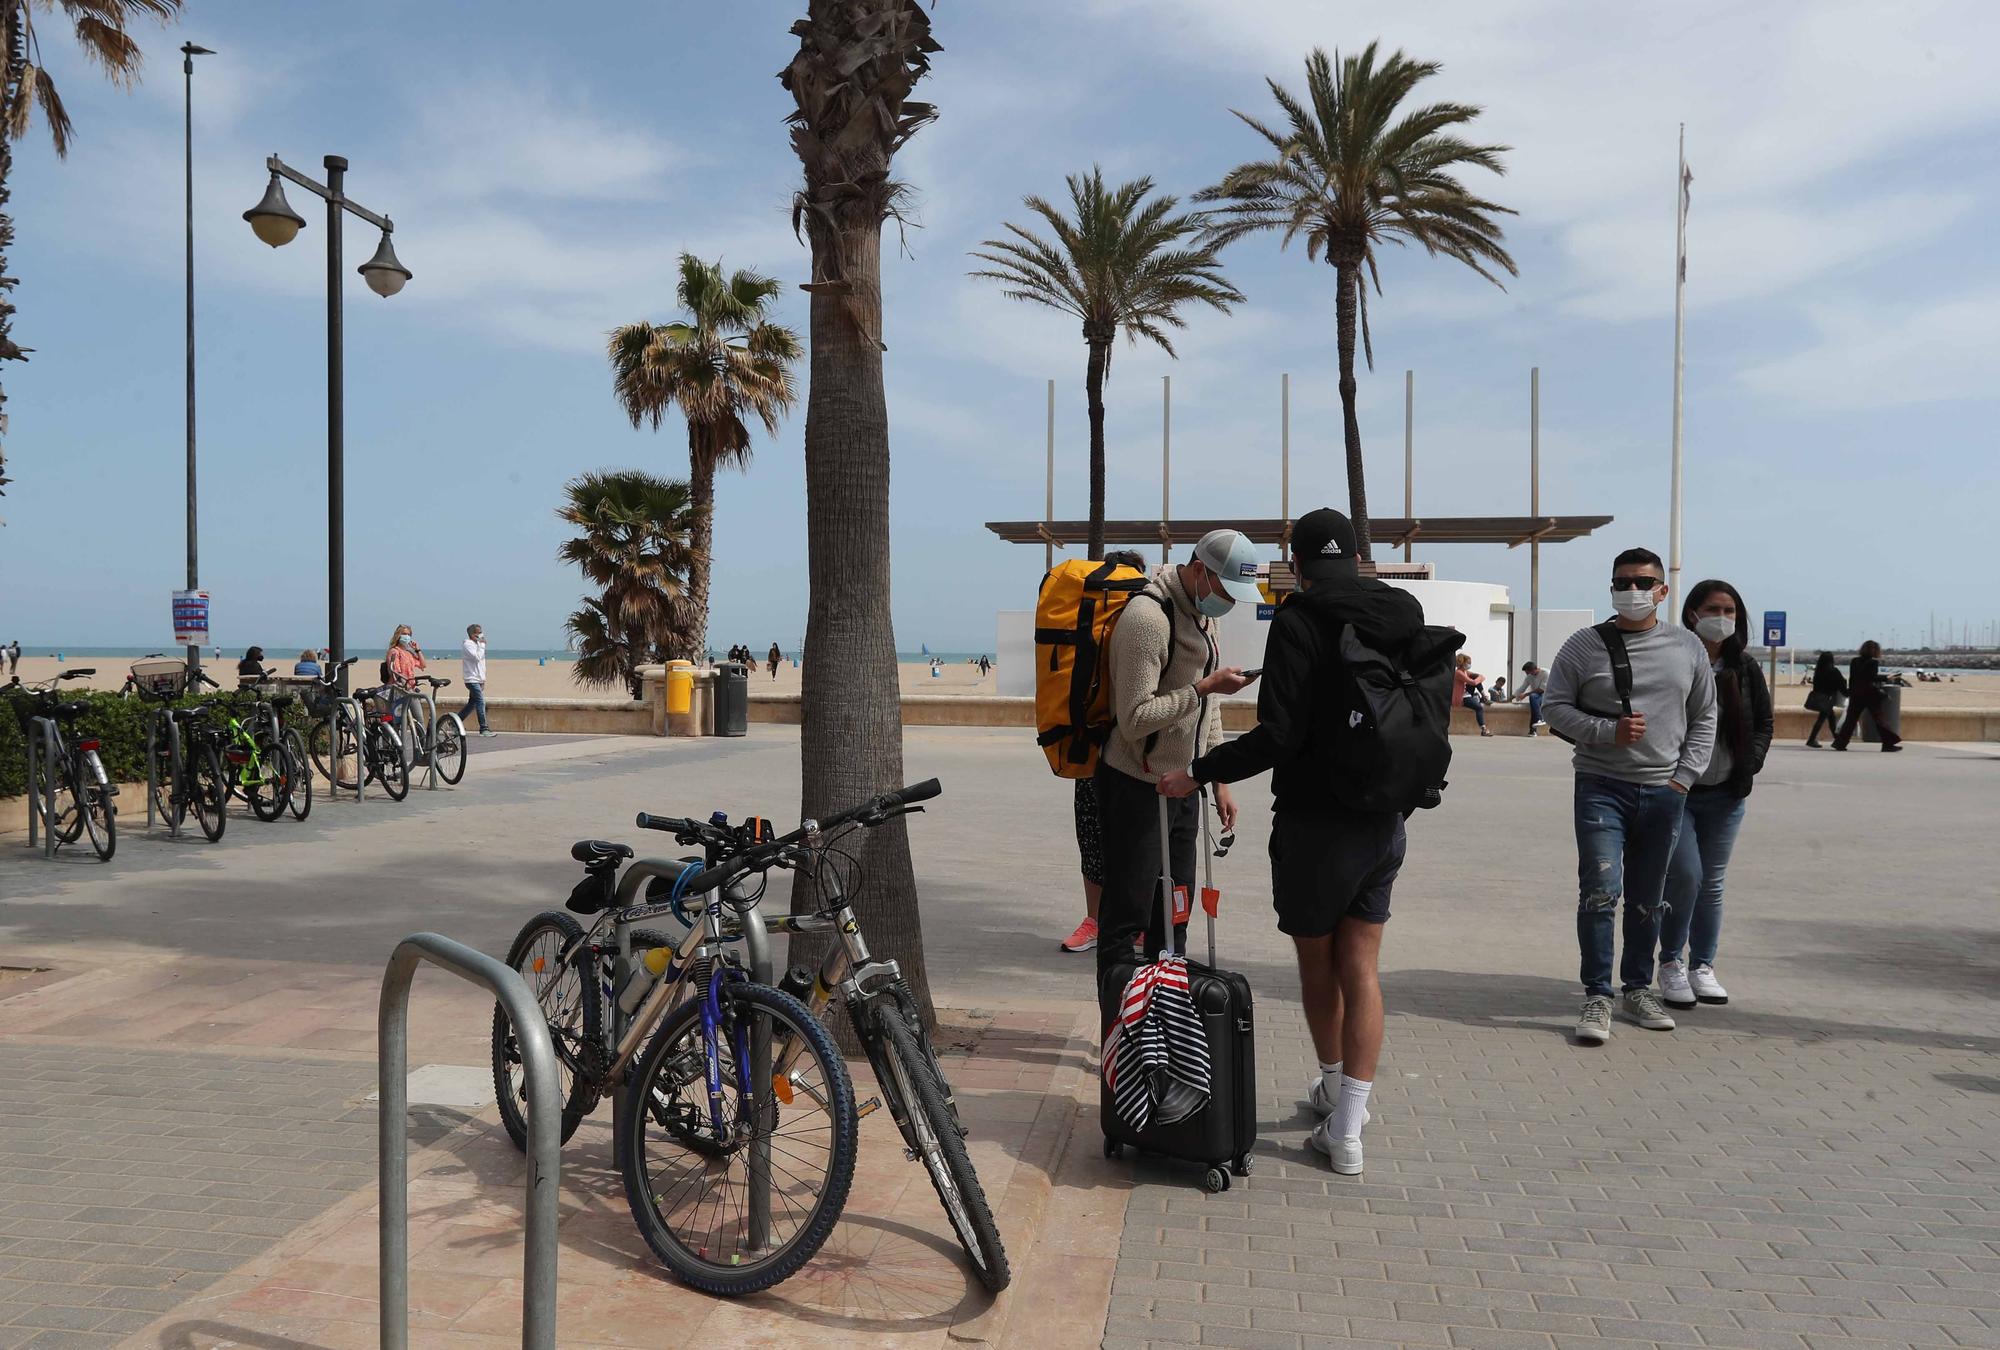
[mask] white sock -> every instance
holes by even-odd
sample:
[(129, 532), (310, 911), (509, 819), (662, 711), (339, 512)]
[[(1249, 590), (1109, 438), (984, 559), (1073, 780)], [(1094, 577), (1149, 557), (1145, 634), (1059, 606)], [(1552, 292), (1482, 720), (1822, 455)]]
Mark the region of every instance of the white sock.
[(1344, 1061), (1337, 1061), (1331, 1064), (1320, 1063), (1319, 1068), (1326, 1098), (1330, 1101), (1338, 1101), (1338, 1097)]
[(1367, 1105), (1373, 1082), (1354, 1079), (1343, 1074), (1340, 1078), (1336, 1108), (1330, 1119), (1329, 1133), (1333, 1139), (1358, 1138), (1362, 1129), (1370, 1118)]

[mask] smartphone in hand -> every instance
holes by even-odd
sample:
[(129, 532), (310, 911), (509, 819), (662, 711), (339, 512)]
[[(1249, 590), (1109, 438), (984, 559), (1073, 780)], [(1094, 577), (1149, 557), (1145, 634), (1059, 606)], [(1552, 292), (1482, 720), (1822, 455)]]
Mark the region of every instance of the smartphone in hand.
[(1262, 666), (1251, 668), (1241, 671), (1242, 676), (1247, 680), (1254, 680), (1260, 676), (1262, 672)]

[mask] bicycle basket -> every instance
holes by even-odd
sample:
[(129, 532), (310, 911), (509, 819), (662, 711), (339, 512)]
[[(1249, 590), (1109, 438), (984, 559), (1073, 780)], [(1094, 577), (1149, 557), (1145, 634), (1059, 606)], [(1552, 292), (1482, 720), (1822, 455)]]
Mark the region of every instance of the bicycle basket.
[(178, 659), (150, 659), (133, 662), (130, 673), (136, 688), (145, 696), (165, 699), (176, 698), (185, 693), (189, 682), (189, 671), (185, 663)]

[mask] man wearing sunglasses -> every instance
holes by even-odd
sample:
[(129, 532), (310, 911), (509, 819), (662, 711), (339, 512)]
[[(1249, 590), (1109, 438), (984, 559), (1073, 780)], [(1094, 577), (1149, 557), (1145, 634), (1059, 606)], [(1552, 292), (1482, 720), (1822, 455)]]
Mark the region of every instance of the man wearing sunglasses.
[(1676, 1025), (1652, 987), (1664, 884), (1683, 818), (1686, 795), (1708, 765), (1718, 725), (1713, 676), (1705, 647), (1692, 632), (1662, 623), (1655, 611), (1667, 594), (1661, 559), (1648, 549), (1627, 549), (1614, 560), (1611, 590), (1615, 619), (1570, 636), (1551, 665), (1543, 715), (1553, 731), (1574, 744), (1574, 813), (1579, 859), (1578, 937), (1585, 998), (1575, 1033), (1580, 1044), (1604, 1044), (1611, 1034), (1615, 929), (1622, 894), (1624, 953), (1618, 967), (1618, 1011), (1644, 1029), (1667, 1031)]

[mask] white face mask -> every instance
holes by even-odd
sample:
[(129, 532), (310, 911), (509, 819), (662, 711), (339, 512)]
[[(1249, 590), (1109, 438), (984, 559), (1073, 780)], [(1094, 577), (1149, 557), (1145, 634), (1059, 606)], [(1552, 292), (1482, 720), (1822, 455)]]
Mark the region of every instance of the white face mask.
[(1696, 634), (1705, 641), (1719, 644), (1734, 635), (1736, 628), (1734, 617), (1720, 615), (1707, 615), (1698, 618), (1695, 628)]
[(1652, 614), (1658, 603), (1653, 597), (1651, 589), (1643, 590), (1612, 590), (1613, 608), (1620, 617), (1633, 620), (1643, 619)]

